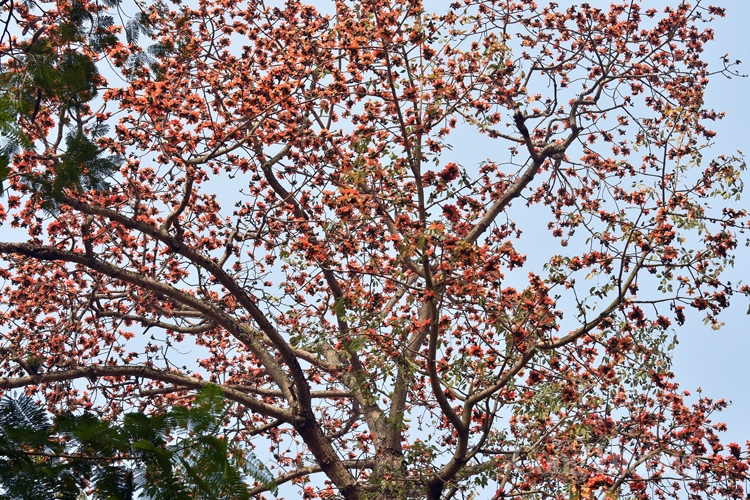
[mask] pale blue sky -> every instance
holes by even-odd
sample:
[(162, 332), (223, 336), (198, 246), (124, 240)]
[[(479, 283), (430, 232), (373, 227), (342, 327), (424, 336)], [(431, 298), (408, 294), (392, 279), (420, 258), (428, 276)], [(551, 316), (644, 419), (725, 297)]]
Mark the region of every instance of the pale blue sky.
[[(723, 436), (726, 442), (735, 441), (743, 444), (750, 439), (750, 377), (748, 373), (750, 346), (750, 318), (747, 314), (750, 298), (737, 295), (733, 297), (732, 306), (722, 317), (725, 325), (721, 330), (715, 331), (704, 325), (698, 315), (688, 316), (689, 322), (676, 330), (679, 343), (675, 350), (673, 370), (682, 389), (691, 391), (695, 396), (697, 388), (701, 387), (704, 396), (732, 401), (732, 405), (712, 420), (727, 423), (730, 430)], [(722, 154), (733, 155), (739, 150), (750, 155), (750, 78), (728, 78), (716, 74), (710, 80), (705, 106), (726, 112), (726, 118), (708, 126), (718, 133), (713, 146), (704, 153), (704, 161), (708, 161)], [(715, 31), (715, 40), (706, 46), (705, 59), (713, 70), (722, 69), (721, 57), (728, 53), (730, 61), (740, 60), (744, 62), (736, 69), (743, 74), (750, 74), (750, 0), (704, 0), (704, 6), (715, 5), (727, 8), (727, 16), (716, 20), (711, 25)], [(457, 141), (453, 139), (454, 150), (446, 155), (467, 167), (487, 156), (489, 140), (475, 134), (467, 134)], [(736, 267), (728, 271), (727, 279), (734, 282), (750, 283), (750, 248), (738, 248)], [(545, 236), (537, 231), (531, 240), (514, 242), (521, 253), (538, 252), (543, 244), (537, 238)], [(661, 10), (666, 5), (676, 6), (680, 0), (640, 0), (644, 9), (653, 7)], [(750, 169), (745, 176), (747, 187), (742, 205), (750, 211)], [(591, 4), (605, 9), (613, 0), (588, 0)], [(425, 0), (426, 9), (436, 8), (438, 0)], [(584, 0), (565, 0), (558, 3), (563, 5), (578, 4)], [(524, 267), (520, 272), (524, 275), (531, 269)], [(540, 7), (548, 2), (537, 0)], [(527, 226), (525, 232), (534, 230)], [(720, 206), (718, 199), (713, 205)], [(529, 220), (530, 213), (524, 217)], [(750, 232), (744, 239), (750, 238)]]
[[(713, 422), (725, 422), (730, 427), (723, 437), (724, 442), (736, 441), (742, 444), (750, 440), (750, 377), (748, 371), (750, 348), (750, 318), (747, 314), (750, 298), (737, 295), (733, 297), (732, 306), (722, 317), (726, 325), (717, 332), (702, 323), (702, 315), (688, 315), (688, 323), (675, 330), (679, 343), (674, 351), (673, 370), (682, 389), (694, 393), (700, 387), (704, 396), (732, 401), (732, 406), (713, 418)], [(705, 163), (722, 154), (730, 156), (740, 151), (750, 155), (750, 78), (728, 78), (715, 74), (710, 80), (705, 106), (726, 112), (725, 118), (708, 126), (718, 133), (713, 146), (703, 153)], [(731, 61), (740, 60), (744, 62), (736, 70), (743, 74), (750, 74), (750, 0), (704, 0), (703, 6), (714, 5), (727, 8), (727, 16), (716, 20), (711, 25), (715, 31), (715, 40), (706, 46), (705, 59), (714, 71), (722, 68), (721, 58), (727, 53)], [(470, 169), (489, 155), (497, 154), (498, 144), (471, 131), (452, 136), (453, 151), (445, 152), (442, 162), (455, 161)], [(550, 249), (545, 247), (544, 238), (548, 236), (527, 224), (523, 232), (533, 234), (531, 238), (523, 238), (513, 243), (521, 253), (536, 254)], [(734, 283), (750, 283), (750, 248), (738, 248), (736, 267), (728, 271), (726, 278)], [(680, 0), (640, 0), (643, 9), (677, 5)], [(745, 199), (739, 203), (750, 210), (750, 169), (745, 174)], [(531, 210), (516, 220), (531, 223), (537, 212)], [(591, 4), (605, 9), (613, 0), (588, 0)], [(436, 9), (443, 0), (425, 0), (426, 9)], [(583, 0), (557, 0), (561, 5), (580, 4)], [(533, 268), (526, 266), (517, 272), (523, 277)], [(722, 200), (716, 200), (711, 206), (719, 207)], [(528, 209), (523, 207), (513, 207), (520, 208), (516, 215)], [(548, 2), (537, 0), (540, 7)], [(539, 209), (539, 214), (544, 217), (543, 209)], [(742, 240), (750, 238), (750, 232)]]
[[(713, 421), (727, 422), (729, 428), (724, 441), (736, 441), (743, 444), (750, 439), (750, 377), (748, 373), (750, 346), (748, 299), (735, 295), (732, 308), (724, 314), (725, 327), (715, 332), (701, 323), (687, 324), (677, 331), (680, 342), (675, 352), (673, 369), (683, 389), (694, 391), (698, 387), (702, 387), (704, 396), (732, 400), (733, 404)], [(742, 150), (746, 154), (750, 153), (750, 78), (734, 78), (730, 80), (720, 76), (714, 76), (708, 88), (707, 105), (727, 113), (726, 118), (712, 127), (717, 133), (716, 144), (705, 157), (709, 158)], [(750, 0), (713, 0), (709, 3), (727, 8), (727, 17), (714, 22), (715, 41), (708, 46), (706, 60), (719, 67), (719, 58), (727, 52), (731, 60), (740, 59), (743, 63), (738, 70), (745, 74), (750, 73)], [(750, 282), (750, 248), (741, 248), (739, 252), (735, 269), (730, 271), (731, 281)], [(750, 211), (750, 171), (745, 177), (746, 189), (743, 204)]]

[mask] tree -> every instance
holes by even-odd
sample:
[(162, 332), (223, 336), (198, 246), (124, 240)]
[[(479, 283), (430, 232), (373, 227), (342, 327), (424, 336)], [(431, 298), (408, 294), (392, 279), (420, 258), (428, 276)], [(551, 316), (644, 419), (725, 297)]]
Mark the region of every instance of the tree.
[(190, 408), (178, 406), (166, 414), (147, 415), (136, 413), (126, 414), (121, 424), (104, 421), (89, 413), (75, 415), (69, 412), (56, 415), (51, 423), (44, 409), (28, 396), (4, 397), (0, 402), (0, 484), (3, 500), (72, 499), (89, 498), (110, 500), (198, 498), (250, 498), (244, 479), (251, 476), (274, 491), (274, 481), (250, 451), (241, 449), (222, 435), (226, 402), (217, 386), (207, 385), (199, 391)]
[[(613, 3), (608, 9), (509, 0), (457, 2), (434, 14), (418, 1), (367, 0), (326, 4), (329, 14), (294, 0), (279, 6), (233, 0), (139, 4), (132, 19), (118, 3), (61, 2), (40, 14), (7, 2), (4, 7), (27, 33), (62, 24), (69, 7), (87, 13), (81, 21), (108, 41), (97, 46), (86, 33), (48, 45), (58, 59), (81, 52), (100, 69), (89, 71), (102, 101), (77, 99), (74, 113), (58, 91), (42, 92), (33, 109), (15, 114), (19, 130), (29, 139), (9, 156), (2, 221), (28, 238), (1, 243), (3, 290), (1, 389), (24, 387), (54, 409), (94, 411), (111, 420), (126, 411), (165, 412), (211, 382), (234, 404), (224, 420), (233, 439), (266, 453), (277, 485), (298, 484), (304, 497), (449, 499), (461, 496), (547, 498), (741, 497), (748, 472), (748, 452), (735, 443), (722, 445), (711, 416), (726, 403), (681, 393), (668, 367), (674, 329), (701, 314), (715, 328), (732, 294), (750, 291), (726, 276), (748, 216), (737, 202), (742, 189), (742, 157), (703, 158), (713, 135), (706, 124), (723, 116), (702, 104), (709, 77), (733, 73), (729, 60), (715, 73), (701, 57), (720, 7), (676, 2), (661, 13), (638, 2)], [(79, 149), (62, 139), (73, 130), (95, 147), (90, 158), (123, 158), (120, 168), (100, 168), (75, 156)], [(66, 157), (76, 173), (109, 172), (105, 182), (56, 183), (53, 191), (34, 188), (52, 183)], [(19, 93), (33, 71), (29, 58), (5, 58), (5, 80)], [(489, 146), (481, 164), (458, 165), (468, 137)], [(271, 487), (256, 481), (247, 488), (253, 496)], [(105, 61), (124, 77), (103, 76)], [(155, 45), (140, 47), (139, 28)], [(520, 248), (530, 240), (537, 248), (526, 256)], [(93, 133), (109, 123), (114, 132)]]
[[(107, 132), (107, 125), (100, 120), (93, 121), (87, 116), (89, 103), (95, 98), (102, 83), (94, 57), (116, 42), (116, 38), (109, 31), (113, 24), (113, 18), (75, 2), (63, 6), (52, 16), (41, 17), (30, 15), (29, 5), (18, 6), (6, 0), (0, 3), (8, 12), (0, 42), (0, 54), (9, 70), (2, 73), (0, 80), (0, 135), (3, 140), (0, 144), (0, 194), (2, 194), (2, 184), (9, 175), (18, 176), (43, 195), (48, 209), (54, 208), (61, 193), (67, 189), (102, 188), (103, 179), (122, 162), (118, 156), (101, 157), (102, 152), (93, 141)], [(57, 150), (53, 163), (48, 163), (46, 171), (31, 176), (17, 170), (11, 174), (11, 157), (20, 150), (33, 150), (32, 138), (37, 138), (39, 130), (28, 135), (22, 125), (35, 127), (43, 103), (54, 102), (60, 123), (71, 126), (65, 138), (66, 151), (59, 150), (59, 140), (53, 149)], [(24, 34), (32, 34), (28, 39), (20, 41), (14, 37), (12, 20), (16, 21)], [(24, 124), (18, 122), (19, 116), (23, 117)]]

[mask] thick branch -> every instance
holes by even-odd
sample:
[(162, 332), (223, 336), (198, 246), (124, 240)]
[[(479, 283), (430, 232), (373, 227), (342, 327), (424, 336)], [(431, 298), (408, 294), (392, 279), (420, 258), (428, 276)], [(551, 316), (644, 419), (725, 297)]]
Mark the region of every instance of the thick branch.
[(579, 132), (573, 113), (572, 123), (569, 124), (571, 132), (565, 140), (559, 143), (548, 144), (538, 154), (530, 139), (529, 132), (525, 125), (525, 119), (517, 109), (514, 118), (515, 123), (525, 140), (532, 163), (525, 171), (494, 203), (485, 215), (467, 235), (464, 239), (465, 243), (474, 244), (496, 218), (514, 199), (518, 197), (533, 179), (547, 159), (553, 156), (562, 155), (577, 137)]
[(163, 295), (203, 313), (240, 340), (257, 356), (269, 371), (280, 388), (286, 392), (288, 399), (292, 399), (286, 374), (281, 369), (272, 356), (255, 341), (250, 333), (239, 323), (235, 319), (216, 308), (209, 303), (201, 300), (194, 296), (181, 291), (165, 283), (80, 253), (70, 252), (46, 246), (27, 243), (0, 243), (0, 254), (18, 254), (49, 261), (63, 261), (79, 264), (113, 278), (118, 279)]
[[(180, 390), (187, 388), (196, 390), (210, 384), (203, 380), (173, 372), (160, 370), (144, 366), (96, 366), (92, 365), (72, 369), (30, 376), (13, 378), (0, 378), (0, 389), (10, 389), (42, 384), (67, 381), (83, 378), (114, 377), (122, 376), (136, 378), (142, 378), (170, 383), (179, 386)], [(291, 422), (293, 417), (290, 411), (267, 404), (250, 397), (246, 393), (227, 386), (220, 386), (225, 397), (242, 405), (259, 414), (272, 417), (285, 422)]]
[(109, 317), (124, 320), (136, 321), (145, 327), (154, 327), (173, 331), (178, 333), (193, 334), (203, 333), (217, 327), (217, 324), (213, 321), (197, 325), (185, 326), (164, 322), (136, 315), (120, 314), (107, 311), (97, 311), (96, 314), (99, 317)]
[[(168, 246), (173, 251), (185, 257), (198, 267), (206, 270), (223, 286), (228, 290), (249, 313), (260, 329), (267, 335), (271, 342), (280, 352), (283, 360), (289, 367), (292, 376), (302, 392), (307, 392), (307, 386), (304, 375), (290, 347), (246, 292), (222, 269), (214, 261), (182, 243), (168, 233), (148, 224), (131, 219), (124, 215), (100, 206), (92, 206), (72, 198), (67, 198), (63, 201), (70, 206), (84, 213), (101, 216), (121, 224), (125, 227), (139, 231), (152, 237)], [(232, 320), (236, 327), (227, 329), (231, 334), (243, 342), (261, 361), (269, 370), (275, 381), (284, 392), (291, 405), (295, 399), (291, 392), (289, 381), (273, 355), (250, 340), (252, 333), (244, 326)], [(204, 306), (194, 308), (202, 311), (206, 307), (205, 303), (194, 298), (193, 301)], [(229, 318), (217, 309), (213, 308), (214, 313)], [(3, 251), (0, 246), (0, 253), (11, 253)], [(111, 269), (120, 269), (110, 265)], [(70, 262), (81, 262), (77, 260)]]
[(637, 276), (638, 272), (642, 267), (649, 252), (644, 252), (625, 282), (621, 284), (618, 295), (605, 310), (600, 313), (596, 318), (569, 334), (559, 339), (551, 339), (538, 342), (536, 345), (539, 349), (548, 350), (561, 347), (574, 341), (578, 338), (594, 329), (598, 325), (613, 312), (623, 303), (625, 294)]
[[(274, 479), (274, 484), (277, 486), (288, 482), (298, 478), (321, 472), (324, 470), (319, 466), (306, 466), (280, 476)], [(375, 464), (375, 460), (348, 460), (342, 462), (345, 467), (353, 470), (372, 469)], [(270, 490), (271, 486), (259, 486), (252, 489), (248, 492), (251, 497)]]

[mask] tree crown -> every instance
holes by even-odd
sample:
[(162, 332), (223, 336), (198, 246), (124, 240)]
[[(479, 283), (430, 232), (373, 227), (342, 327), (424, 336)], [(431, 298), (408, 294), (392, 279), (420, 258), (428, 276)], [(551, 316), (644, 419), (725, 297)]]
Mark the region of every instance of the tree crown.
[[(279, 5), (229, 0), (139, 3), (134, 17), (121, 4), (58, 0), (55, 6), (2, 4), (19, 36), (4, 34), (0, 130), (6, 139), (0, 163), (4, 189), (2, 223), (29, 233), (26, 241), (0, 243), (4, 280), (0, 388), (22, 387), (43, 397), (50, 408), (95, 410), (112, 419), (124, 411), (165, 412), (210, 382), (234, 403), (225, 418), (234, 440), (269, 451), (275, 484), (298, 483), (305, 498), (449, 498), (491, 488), (497, 497), (567, 498), (708, 495), (732, 497), (742, 494), (747, 454), (737, 445), (722, 446), (709, 416), (726, 404), (703, 398), (691, 403), (671, 378), (668, 353), (673, 331), (694, 308), (713, 326), (734, 292), (747, 293), (724, 275), (748, 221), (739, 200), (744, 164), (740, 156), (702, 157), (714, 134), (706, 124), (723, 116), (702, 104), (710, 76), (733, 72), (730, 62), (713, 74), (701, 55), (713, 35), (708, 23), (725, 10), (696, 1), (655, 10), (636, 2), (572, 6), (510, 0), (457, 2), (434, 14), (420, 1), (336, 1), (328, 14), (294, 0)], [(479, 164), (460, 164), (474, 144), (488, 145)], [(247, 489), (256, 495), (272, 487), (257, 478)], [(119, 71), (121, 79), (102, 75), (105, 63)], [(520, 251), (527, 240), (538, 248)]]

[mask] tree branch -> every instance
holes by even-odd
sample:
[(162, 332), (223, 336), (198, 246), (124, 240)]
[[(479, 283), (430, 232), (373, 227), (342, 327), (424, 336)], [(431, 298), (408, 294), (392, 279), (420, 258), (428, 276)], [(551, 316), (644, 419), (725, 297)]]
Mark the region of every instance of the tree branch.
[[(115, 377), (122, 376), (136, 378), (142, 378), (174, 384), (181, 389), (192, 389), (196, 390), (211, 384), (203, 380), (174, 372), (160, 370), (144, 366), (101, 366), (92, 365), (67, 370), (45, 373), (31, 376), (12, 378), (0, 378), (0, 389), (10, 389), (42, 384), (67, 381), (83, 378)], [(219, 385), (225, 397), (242, 405), (259, 414), (275, 418), (283, 422), (293, 422), (293, 417), (290, 411), (271, 405), (250, 397), (245, 393), (229, 386)]]

